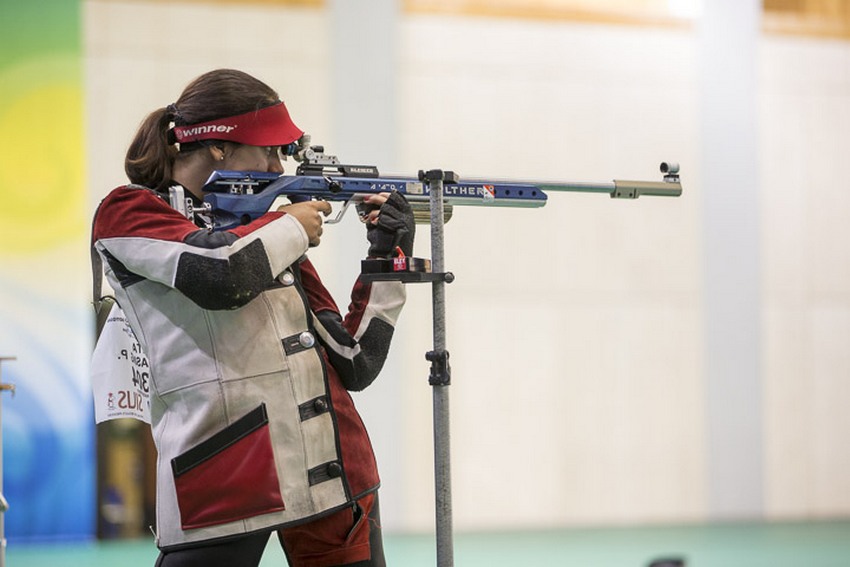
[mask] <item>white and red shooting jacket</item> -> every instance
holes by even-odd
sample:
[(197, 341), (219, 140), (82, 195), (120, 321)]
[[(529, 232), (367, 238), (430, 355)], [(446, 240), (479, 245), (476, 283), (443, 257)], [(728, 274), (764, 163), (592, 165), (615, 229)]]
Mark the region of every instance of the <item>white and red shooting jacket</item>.
[(279, 527), (306, 520), (340, 508), (378, 487), (379, 479), (370, 440), (347, 390), (362, 390), (375, 379), (385, 360), (396, 321), (405, 300), (405, 286), (399, 282), (355, 283), (348, 314), (343, 318), (306, 256), (308, 236), (296, 218), (275, 211), (232, 231), (212, 232), (183, 217), (153, 190), (125, 185), (112, 191), (102, 202), (95, 217), (93, 241), (105, 264), (105, 273), (150, 363), (151, 425), (157, 452), (157, 545), (166, 550)]

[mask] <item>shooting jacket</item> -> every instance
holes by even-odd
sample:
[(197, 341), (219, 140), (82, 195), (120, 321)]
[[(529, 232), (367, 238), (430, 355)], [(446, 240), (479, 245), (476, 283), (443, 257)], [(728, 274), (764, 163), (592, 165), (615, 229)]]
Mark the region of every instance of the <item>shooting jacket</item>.
[(378, 487), (379, 479), (370, 440), (347, 390), (361, 390), (373, 381), (385, 361), (394, 326), (406, 298), (403, 284), (397, 282), (355, 283), (348, 314), (343, 318), (305, 254), (308, 248), (307, 234), (294, 217), (273, 212), (233, 231), (211, 232), (182, 216), (154, 191), (133, 186), (115, 188), (102, 202), (95, 217), (92, 240), (105, 263), (105, 274), (150, 362), (151, 427), (158, 454), (157, 477), (157, 545), (167, 550), (297, 523), (338, 509)]

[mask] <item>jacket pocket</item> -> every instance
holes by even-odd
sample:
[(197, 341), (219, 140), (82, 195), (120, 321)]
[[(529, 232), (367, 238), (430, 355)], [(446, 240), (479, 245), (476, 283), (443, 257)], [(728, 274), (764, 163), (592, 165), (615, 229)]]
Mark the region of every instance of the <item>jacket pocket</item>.
[(183, 530), (217, 525), (285, 509), (279, 486), (269, 429), (269, 422), (265, 405), (262, 404), (226, 428), (171, 461)]

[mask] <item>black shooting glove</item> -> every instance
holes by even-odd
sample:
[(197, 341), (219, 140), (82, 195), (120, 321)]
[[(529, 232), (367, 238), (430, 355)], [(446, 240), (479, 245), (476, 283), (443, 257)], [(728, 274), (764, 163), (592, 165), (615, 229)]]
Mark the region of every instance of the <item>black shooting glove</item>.
[(368, 255), (375, 258), (384, 258), (396, 256), (395, 248), (400, 247), (405, 256), (412, 256), (415, 231), (413, 211), (406, 199), (399, 193), (394, 191), (380, 208), (377, 224), (367, 224), (367, 238), (370, 243)]

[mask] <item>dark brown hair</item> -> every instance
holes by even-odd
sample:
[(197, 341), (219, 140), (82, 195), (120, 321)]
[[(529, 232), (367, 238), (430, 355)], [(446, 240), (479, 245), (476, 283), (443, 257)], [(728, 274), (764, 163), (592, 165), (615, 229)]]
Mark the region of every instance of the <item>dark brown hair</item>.
[(151, 113), (144, 119), (128, 149), (125, 160), (125, 172), (132, 183), (163, 191), (171, 180), (172, 168), (178, 149), (169, 133), (171, 123), (178, 125), (193, 124), (241, 114), (269, 106), (278, 102), (278, 94), (270, 87), (261, 81), (241, 71), (229, 69), (218, 69), (199, 76), (186, 87), (176, 102)]

